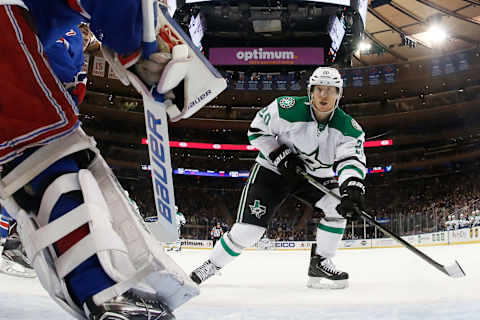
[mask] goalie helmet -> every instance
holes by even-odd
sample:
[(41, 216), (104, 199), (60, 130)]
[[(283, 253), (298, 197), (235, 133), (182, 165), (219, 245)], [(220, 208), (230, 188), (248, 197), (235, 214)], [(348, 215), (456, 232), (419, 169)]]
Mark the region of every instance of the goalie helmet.
[(312, 105), (312, 95), (311, 91), (313, 87), (317, 85), (328, 86), (332, 86), (338, 88), (338, 97), (335, 104), (334, 109), (338, 107), (341, 98), (343, 93), (343, 80), (340, 74), (337, 69), (329, 67), (318, 67), (312, 74), (309, 79), (307, 87), (307, 92), (309, 99), (310, 105)]

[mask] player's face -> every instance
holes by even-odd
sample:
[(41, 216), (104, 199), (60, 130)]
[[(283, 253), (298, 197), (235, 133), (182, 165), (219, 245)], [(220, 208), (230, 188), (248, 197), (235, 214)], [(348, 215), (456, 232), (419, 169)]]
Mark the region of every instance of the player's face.
[(313, 107), (318, 111), (323, 112), (327, 112), (332, 110), (335, 106), (336, 99), (338, 98), (338, 90), (336, 87), (328, 86), (314, 86), (312, 90), (313, 102)]

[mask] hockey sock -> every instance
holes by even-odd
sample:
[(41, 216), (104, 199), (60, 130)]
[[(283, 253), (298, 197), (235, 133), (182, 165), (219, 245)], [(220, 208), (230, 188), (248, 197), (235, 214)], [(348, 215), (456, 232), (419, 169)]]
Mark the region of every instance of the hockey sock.
[(242, 223), (235, 223), (229, 232), (225, 233), (215, 245), (212, 253), (210, 259), (215, 265), (221, 268), (232, 261), (241, 254), (243, 249), (256, 243), (261, 238), (265, 231), (265, 228), (254, 225)]
[(213, 262), (216, 266), (221, 268), (228, 264), (241, 254), (242, 248), (234, 243), (230, 238), (229, 233), (227, 233), (218, 241), (217, 241), (210, 256), (209, 260)]
[[(115, 283), (104, 271), (96, 255), (93, 255), (82, 263), (65, 277), (67, 287), (75, 303), (81, 308), (83, 304), (88, 298), (101, 291), (114, 285)], [(80, 168), (73, 156), (68, 156), (57, 161), (32, 180), (28, 185), (30, 191), (34, 196), (33, 203), (36, 203), (37, 212), (40, 204), (41, 197), (50, 183), (60, 176), (67, 173), (78, 172)], [(69, 212), (83, 203), (83, 197), (81, 191), (74, 191), (61, 196), (55, 205), (50, 216), (49, 223)], [(59, 256), (79, 241), (89, 233), (89, 226), (85, 224), (54, 244), (54, 249)], [(22, 157), (15, 160), (16, 166), (27, 157), (27, 154)], [(23, 206), (25, 201), (21, 201), (22, 197), (16, 201)]]
[(316, 239), (317, 246), (316, 250), (316, 254), (329, 258), (332, 258), (335, 254), (342, 239), (346, 224), (346, 219), (339, 219), (331, 221), (327, 221), (323, 218), (317, 226)]

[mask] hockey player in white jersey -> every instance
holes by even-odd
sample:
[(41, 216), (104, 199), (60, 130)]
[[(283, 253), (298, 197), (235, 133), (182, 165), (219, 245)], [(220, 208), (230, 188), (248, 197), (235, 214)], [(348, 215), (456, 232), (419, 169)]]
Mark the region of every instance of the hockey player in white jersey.
[(181, 227), (186, 224), (186, 220), (183, 214), (183, 213), (178, 210), (178, 206), (175, 206), (176, 214), (175, 216), (177, 220), (177, 226), (178, 238), (176, 242), (169, 243), (168, 246), (168, 251), (172, 251), (173, 250), (177, 251), (181, 251), (181, 238), (180, 240), (181, 232)]
[[(223, 236), (214, 248), (208, 261), (191, 273), (192, 280), (200, 284), (238, 256), (244, 248), (252, 246), (262, 237), (270, 220), (287, 197), (292, 195), (322, 210), (325, 216), (318, 225), (316, 232), (316, 243), (312, 247), (307, 286), (314, 288), (345, 288), (348, 284), (348, 274), (337, 269), (332, 261), (343, 235), (347, 219), (355, 215), (356, 208), (365, 210), (365, 188), (364, 179), (366, 174), (364, 145), (364, 132), (357, 122), (338, 107), (342, 92), (343, 79), (335, 68), (321, 67), (315, 70), (309, 79), (307, 97), (296, 97), (286, 96), (278, 98), (257, 113), (248, 131), (249, 141), (260, 151), (241, 196), (236, 222), (230, 231)], [(341, 196), (341, 202), (321, 193), (297, 173), (299, 167), (315, 178), (325, 186)], [(338, 175), (338, 183), (334, 176), (336, 171)]]

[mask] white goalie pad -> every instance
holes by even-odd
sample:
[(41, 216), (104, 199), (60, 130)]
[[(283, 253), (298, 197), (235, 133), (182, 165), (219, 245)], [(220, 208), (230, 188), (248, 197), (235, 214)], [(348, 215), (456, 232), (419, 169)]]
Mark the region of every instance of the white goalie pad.
[[(28, 213), (20, 209), (16, 215), (19, 233), (25, 248), (42, 284), (56, 302), (79, 319), (85, 319), (84, 313), (74, 304), (67, 291), (64, 279), (72, 270), (92, 255), (97, 255), (103, 269), (117, 284), (96, 294), (93, 298), (94, 302), (99, 305), (133, 288), (150, 293), (154, 293), (173, 310), (199, 293), (198, 287), (169, 256), (165, 254), (163, 247), (146, 228), (142, 218), (138, 216), (112, 172), (96, 148), (93, 140), (85, 135), (80, 128), (75, 133), (61, 139), (54, 145), (48, 145), (37, 150), (19, 166), (27, 165), (22, 169), (32, 168), (32, 172), (17, 171), (18, 167), (2, 179), (0, 189), (4, 198), (2, 204), (15, 202), (11, 195), (30, 181), (34, 177), (56, 161), (64, 157), (66, 146), (72, 151), (88, 149), (96, 154), (95, 158), (87, 168), (75, 173), (64, 174), (50, 184), (43, 195), (38, 214)], [(51, 212), (60, 195), (77, 190), (82, 191), (84, 203), (56, 220), (49, 222)], [(89, 227), (89, 234), (75, 244), (59, 257), (51, 245), (86, 223)], [(34, 166), (46, 155), (50, 155), (50, 160)], [(15, 181), (16, 186), (10, 187), (8, 181)]]

